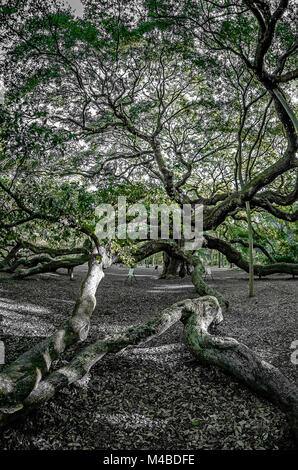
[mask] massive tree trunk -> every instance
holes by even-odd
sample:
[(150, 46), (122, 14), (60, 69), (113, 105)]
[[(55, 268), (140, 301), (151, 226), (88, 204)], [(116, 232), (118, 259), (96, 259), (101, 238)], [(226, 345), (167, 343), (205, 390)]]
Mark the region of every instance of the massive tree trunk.
[(186, 318), (184, 332), (186, 342), (199, 362), (206, 364), (212, 364), (218, 366), (225, 371), (237, 378), (255, 392), (265, 397), (277, 405), (286, 412), (297, 439), (298, 439), (298, 389), (296, 385), (291, 382), (276, 368), (262, 359), (255, 353), (245, 345), (230, 337), (213, 336), (207, 331), (211, 324), (221, 322), (222, 318), (220, 310), (215, 308), (217, 301), (214, 297), (210, 297), (202, 302), (203, 299), (196, 299), (191, 301), (186, 305), (186, 309), (189, 314)]
[(88, 373), (91, 367), (97, 363), (106, 353), (115, 353), (126, 348), (128, 346), (148, 341), (155, 336), (159, 336), (180, 319), (182, 314), (185, 301), (174, 304), (163, 311), (148, 322), (126, 330), (121, 333), (107, 336), (104, 340), (99, 340), (84, 349), (68, 364), (62, 368), (54, 372), (41, 382), (24, 398), (22, 403), (16, 408), (10, 412), (0, 408), (0, 427), (11, 422), (25, 414), (40, 404), (49, 399), (62, 387), (70, 384), (78, 380)]
[(220, 323), (223, 319), (221, 308), (216, 298), (209, 296), (196, 299), (187, 299), (177, 303), (166, 309), (145, 324), (134, 327), (115, 335), (111, 335), (102, 340), (97, 341), (80, 352), (69, 364), (54, 372), (38, 384), (23, 400), (18, 407), (8, 412), (2, 409), (0, 416), (0, 425), (5, 425), (22, 416), (37, 406), (51, 398), (61, 387), (68, 385), (80, 379), (107, 353), (115, 353), (122, 350), (131, 345), (147, 341), (154, 337), (162, 334), (175, 323), (180, 320), (185, 324), (184, 331), (186, 342), (199, 362), (218, 366), (244, 383), (250, 388), (280, 406), (287, 414), (296, 436), (298, 437), (298, 389), (276, 368), (261, 359), (245, 345), (232, 338), (211, 335), (208, 330), (211, 325)]
[[(243, 258), (242, 254), (234, 247), (229, 243), (224, 240), (205, 234), (204, 237), (205, 241), (203, 246), (207, 248), (214, 249), (218, 250), (225, 255), (229, 262), (234, 264), (248, 273), (249, 273), (249, 264), (247, 260)], [(274, 264), (264, 265), (254, 264), (254, 273), (260, 277), (269, 275), (273, 274), (284, 273), (295, 275), (298, 275), (298, 264), (292, 263), (272, 263)]]
[(186, 300), (177, 303), (162, 312), (147, 323), (127, 330), (119, 334), (97, 341), (82, 351), (66, 366), (49, 374), (51, 363), (69, 346), (86, 339), (90, 325), (90, 318), (95, 307), (95, 294), (99, 283), (103, 276), (103, 268), (109, 266), (112, 262), (103, 248), (101, 253), (90, 257), (88, 274), (83, 284), (71, 318), (51, 336), (34, 347), (5, 368), (0, 376), (0, 426), (7, 424), (21, 416), (53, 396), (60, 387), (71, 383), (83, 377), (96, 362), (108, 353), (115, 353), (129, 346), (161, 334), (180, 319), (185, 323), (185, 338), (192, 351), (200, 362), (217, 365), (243, 382), (249, 387), (258, 393), (265, 396), (285, 410), (288, 415), (294, 430), (298, 436), (298, 397), (297, 388), (273, 366), (260, 359), (256, 354), (244, 345), (232, 338), (212, 336), (208, 331), (209, 325), (222, 321), (222, 310), (220, 305), (227, 306), (227, 301), (222, 295), (206, 284), (202, 277), (204, 268), (199, 257), (185, 251), (174, 243), (153, 241), (142, 245), (134, 255), (137, 261), (161, 250), (175, 257), (194, 266), (192, 279), (196, 289), (202, 297), (192, 300)]

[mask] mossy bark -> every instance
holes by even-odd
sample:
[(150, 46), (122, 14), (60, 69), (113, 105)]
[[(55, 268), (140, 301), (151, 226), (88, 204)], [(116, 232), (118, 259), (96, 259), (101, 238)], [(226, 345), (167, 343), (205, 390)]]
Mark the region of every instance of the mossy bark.
[(204, 272), (204, 268), (202, 264), (197, 264), (194, 268), (192, 275), (192, 281), (195, 287), (197, 292), (202, 296), (209, 295), (216, 297), (222, 307), (226, 308), (230, 305), (229, 304), (228, 300), (219, 292), (213, 288), (205, 282), (202, 276)]
[(169, 255), (165, 252), (164, 251), (163, 258), (163, 269), (162, 273), (160, 277), (162, 279), (178, 279), (182, 276), (180, 276), (180, 271), (183, 263), (180, 259), (173, 256)]
[[(19, 241), (4, 260), (0, 264), (0, 271), (12, 274), (11, 278), (20, 279), (36, 274), (48, 272), (54, 272), (60, 268), (72, 269), (76, 266), (83, 264), (88, 261), (90, 253), (90, 246), (85, 243), (84, 247), (66, 249), (68, 248), (56, 249), (45, 246), (33, 245), (32, 243), (24, 241)], [(21, 256), (17, 257), (17, 253), (21, 253)]]
[(107, 264), (107, 257), (102, 254), (102, 256), (92, 255), (89, 259), (89, 268), (88, 273), (81, 287), (80, 293), (71, 316), (69, 320), (63, 325), (50, 337), (36, 345), (5, 368), (0, 375), (0, 410), (7, 413), (14, 412), (15, 408), (21, 406), (24, 399), (37, 387), (39, 382), (49, 371), (52, 361), (56, 359), (66, 348), (80, 341), (84, 341), (87, 337), (90, 325), (90, 319), (96, 304), (95, 293), (100, 282), (104, 276), (103, 269)]
[(184, 300), (175, 304), (165, 310), (148, 322), (126, 330), (116, 335), (109, 335), (103, 340), (99, 340), (94, 343), (83, 350), (67, 365), (51, 374), (43, 380), (38, 382), (30, 392), (25, 394), (22, 401), (19, 400), (14, 407), (6, 408), (0, 408), (0, 427), (10, 423), (26, 414), (30, 411), (49, 399), (62, 387), (69, 385), (83, 377), (90, 369), (95, 364), (107, 353), (115, 353), (126, 348), (128, 346), (148, 341), (153, 337), (163, 333), (181, 318), (185, 304)]
[(97, 341), (80, 352), (70, 363), (56, 371), (38, 383), (28, 396), (12, 410), (0, 410), (0, 427), (5, 425), (23, 416), (33, 409), (51, 398), (61, 387), (66, 386), (80, 379), (107, 353), (117, 353), (129, 346), (148, 341), (153, 337), (163, 333), (180, 319), (184, 324), (184, 334), (186, 343), (198, 361), (202, 363), (216, 365), (244, 383), (251, 389), (257, 393), (268, 398), (286, 412), (295, 433), (298, 439), (298, 389), (277, 369), (260, 358), (246, 346), (233, 338), (216, 336), (209, 333), (209, 329), (212, 324), (216, 325), (223, 320), (222, 310), (217, 299), (211, 295), (195, 299), (187, 299), (177, 303), (166, 309), (147, 323), (126, 330), (119, 334), (107, 336), (105, 339)]

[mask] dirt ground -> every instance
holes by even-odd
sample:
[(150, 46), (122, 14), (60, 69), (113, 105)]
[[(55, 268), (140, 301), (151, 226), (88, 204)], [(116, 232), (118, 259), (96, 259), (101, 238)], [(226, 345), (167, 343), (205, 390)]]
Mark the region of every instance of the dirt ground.
[[(260, 399), (242, 385), (214, 367), (197, 364), (183, 343), (182, 325), (177, 324), (163, 335), (143, 345), (129, 348), (121, 354), (105, 356), (91, 371), (90, 377), (81, 383), (62, 390), (56, 397), (22, 422), (0, 431), (0, 449), (115, 449), (176, 450), (222, 449), (296, 449), (285, 415), (266, 400)], [(277, 275), (256, 281), (254, 298), (248, 299), (248, 276), (241, 271), (214, 268), (210, 284), (226, 295), (230, 301), (230, 307), (217, 331), (222, 334), (232, 336), (251, 347), (265, 359), (278, 367), (292, 380), (297, 382), (297, 367), (291, 361), (291, 343), (298, 338), (297, 319), (298, 290), (296, 281), (287, 275)], [(7, 363), (52, 332), (70, 315), (81, 282), (86, 272), (86, 265), (75, 269), (75, 280), (70, 282), (65, 272), (35, 276), (27, 280), (0, 283), (0, 340), (5, 342)], [(159, 280), (157, 271), (151, 268), (136, 268), (137, 281), (131, 284), (125, 283), (127, 269), (115, 266), (106, 271), (106, 275), (99, 288), (89, 341), (146, 321), (176, 301), (197, 296), (190, 279), (176, 280)], [(55, 365), (60, 366), (71, 358), (73, 351), (69, 350)]]

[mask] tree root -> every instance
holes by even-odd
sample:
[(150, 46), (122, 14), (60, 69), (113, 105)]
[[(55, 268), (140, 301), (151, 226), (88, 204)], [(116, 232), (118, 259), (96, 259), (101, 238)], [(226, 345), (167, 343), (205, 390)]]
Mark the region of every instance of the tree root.
[(259, 358), (255, 353), (246, 346), (233, 338), (216, 336), (211, 335), (208, 330), (211, 325), (220, 323), (223, 319), (222, 310), (217, 299), (211, 296), (206, 296), (195, 299), (189, 299), (179, 302), (164, 310), (150, 321), (145, 324), (130, 328), (116, 335), (107, 336), (104, 340), (98, 340), (80, 352), (70, 363), (49, 375), (46, 379), (40, 381), (27, 397), (14, 408), (9, 410), (1, 409), (0, 420), (1, 427), (25, 415), (30, 411), (51, 398), (61, 387), (66, 386), (82, 378), (105, 354), (119, 352), (129, 346), (148, 341), (155, 336), (159, 336), (179, 320), (184, 323), (184, 332), (186, 343), (198, 361), (202, 363), (216, 365), (248, 386), (252, 390), (274, 402), (286, 413), (298, 439), (298, 389), (275, 367)]

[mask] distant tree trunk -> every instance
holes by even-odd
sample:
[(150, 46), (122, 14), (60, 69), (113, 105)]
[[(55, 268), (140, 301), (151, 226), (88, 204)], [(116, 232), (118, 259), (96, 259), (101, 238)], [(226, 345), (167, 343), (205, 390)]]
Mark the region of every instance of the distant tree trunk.
[(251, 214), (250, 205), (249, 201), (246, 201), (246, 208), (248, 224), (249, 247), (249, 297), (253, 297), (254, 293), (254, 265), (253, 246), (253, 233), (251, 221)]
[(193, 266), (189, 263), (186, 263), (186, 269), (187, 275), (192, 275), (193, 270)]
[(240, 343), (235, 338), (214, 335), (209, 332), (210, 326), (220, 323), (223, 319), (222, 311), (216, 298), (208, 296), (195, 299), (187, 299), (176, 303), (161, 312), (145, 324), (133, 327), (115, 335), (109, 335), (105, 338), (97, 341), (81, 351), (73, 358), (71, 362), (46, 377), (37, 384), (29, 395), (25, 396), (20, 405), (9, 412), (0, 409), (0, 427), (5, 425), (26, 414), (52, 397), (61, 387), (66, 386), (82, 378), (105, 354), (118, 352), (131, 345), (147, 341), (162, 334), (180, 320), (184, 323), (184, 335), (186, 343), (196, 358), (200, 363), (217, 366), (241, 381), (252, 390), (274, 402), (287, 414), (293, 430), (298, 438), (298, 391), (296, 385), (288, 380), (278, 369), (263, 360), (244, 344)]
[(184, 278), (186, 276), (187, 272), (187, 267), (185, 262), (183, 261), (181, 264), (179, 272), (179, 276), (180, 278)]
[(182, 263), (181, 259), (171, 256), (164, 252), (163, 255), (163, 269), (162, 273), (160, 277), (162, 279), (175, 279), (180, 277), (184, 277), (185, 275), (180, 276), (180, 271), (182, 267)]

